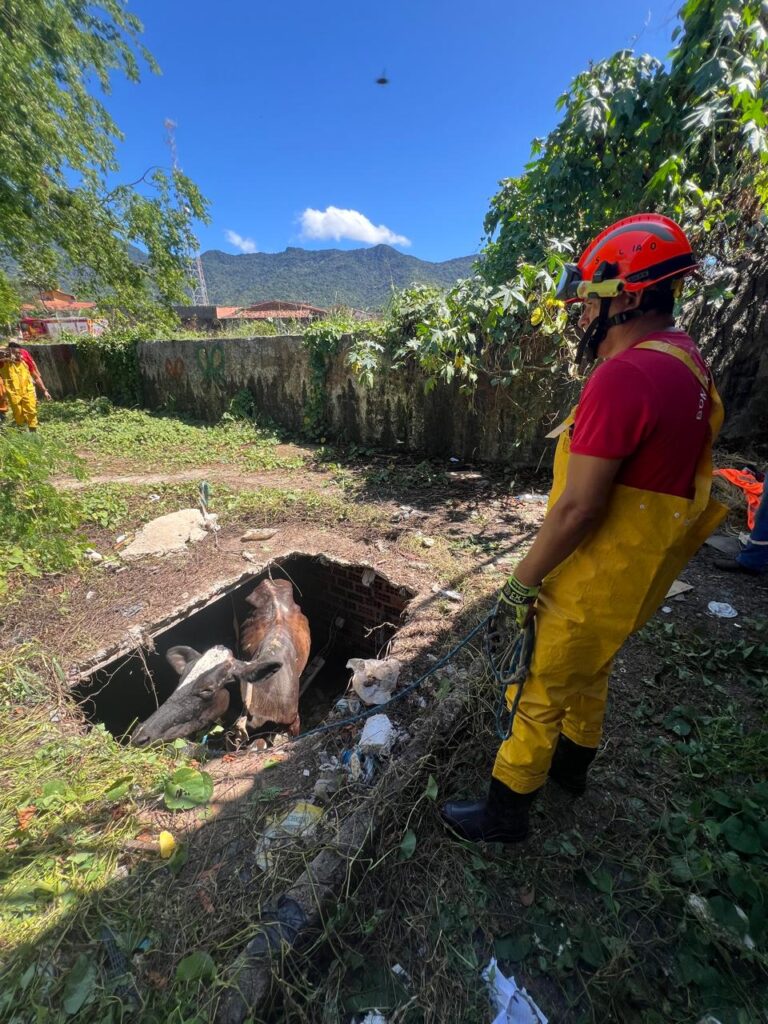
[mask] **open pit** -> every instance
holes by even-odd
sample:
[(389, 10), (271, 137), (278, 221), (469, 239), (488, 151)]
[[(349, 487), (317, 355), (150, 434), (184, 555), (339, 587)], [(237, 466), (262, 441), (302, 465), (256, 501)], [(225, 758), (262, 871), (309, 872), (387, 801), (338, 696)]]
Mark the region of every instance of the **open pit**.
[[(91, 724), (102, 723), (114, 736), (123, 737), (137, 721), (145, 720), (174, 691), (179, 677), (164, 658), (168, 648), (185, 644), (202, 652), (219, 643), (239, 654), (238, 627), (252, 610), (245, 599), (264, 578), (286, 578), (293, 582), (295, 599), (310, 622), (312, 645), (300, 705), (302, 732), (322, 722), (338, 698), (346, 691), (351, 672), (345, 665), (351, 657), (382, 657), (403, 621), (404, 613), (415, 592), (390, 580), (370, 567), (333, 560), (326, 556), (295, 552), (270, 562), (258, 573), (244, 575), (183, 607), (142, 633), (140, 641), (99, 655), (88, 665), (80, 668), (73, 690)], [(230, 716), (235, 718), (240, 705), (236, 700)], [(320, 658), (324, 661), (319, 671), (313, 672)]]

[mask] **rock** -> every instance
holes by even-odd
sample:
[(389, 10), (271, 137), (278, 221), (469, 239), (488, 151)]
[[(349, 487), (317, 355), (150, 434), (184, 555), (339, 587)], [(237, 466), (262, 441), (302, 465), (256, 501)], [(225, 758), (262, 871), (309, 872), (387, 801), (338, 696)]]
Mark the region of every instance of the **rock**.
[(437, 584), (436, 584), (431, 587), (433, 593), (439, 596), (456, 603), (463, 603), (463, 597), (459, 592), (440, 588)]
[(429, 537), (424, 535), (421, 539), (422, 546), (427, 547), (425, 548), (430, 548), (434, 546), (435, 542), (434, 538)]
[(363, 572), (361, 580), (363, 586), (370, 587), (373, 583), (376, 577), (375, 569), (370, 568), (366, 568)]
[(271, 539), (277, 533), (277, 529), (269, 528), (261, 528), (257, 529), (250, 529), (239, 538), (244, 542), (251, 541), (265, 541)]
[(185, 551), (188, 544), (199, 541), (206, 536), (206, 519), (198, 509), (187, 508), (156, 518), (140, 529), (131, 543), (122, 551), (122, 558), (129, 561), (148, 555), (160, 556)]
[(244, 550), (241, 553), (243, 558), (248, 561), (254, 563), (258, 562), (258, 558), (252, 553), (248, 551)]
[(104, 560), (104, 556), (98, 552), (91, 548), (87, 548), (83, 553), (83, 557), (87, 560), (95, 564), (102, 562)]
[(386, 542), (382, 539), (378, 539), (374, 542), (374, 546), (379, 552), (384, 553), (388, 551), (388, 546)]
[(90, 601), (96, 596), (96, 592), (92, 590), (91, 590), (86, 593), (85, 598), (86, 601)]
[(366, 755), (385, 756), (389, 754), (394, 738), (394, 730), (390, 719), (385, 714), (378, 714), (367, 719), (358, 744), (360, 750)]

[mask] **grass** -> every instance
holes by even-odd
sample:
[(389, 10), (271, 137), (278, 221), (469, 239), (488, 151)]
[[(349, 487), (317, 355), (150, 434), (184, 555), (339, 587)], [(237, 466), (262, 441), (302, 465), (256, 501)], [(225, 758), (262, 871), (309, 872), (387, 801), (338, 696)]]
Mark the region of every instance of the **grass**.
[[(269, 525), (296, 520), (315, 525), (330, 525), (343, 522), (361, 526), (385, 526), (386, 514), (375, 507), (327, 492), (296, 490), (274, 487), (261, 487), (257, 490), (241, 489), (216, 483), (211, 489), (210, 511), (219, 514), (224, 525), (234, 522), (256, 522), (260, 525)], [(89, 526), (95, 526), (115, 532), (131, 530), (160, 515), (185, 507), (195, 507), (198, 501), (197, 482), (189, 483), (140, 485), (111, 483), (86, 486), (75, 492), (75, 503), (87, 533)]]
[(114, 407), (106, 398), (91, 400), (73, 400), (46, 404), (41, 407), (41, 439), (65, 444), (88, 458), (111, 458), (155, 472), (214, 464), (230, 465), (246, 471), (302, 468), (305, 459), (295, 456), (281, 456), (275, 450), (281, 440), (274, 431), (256, 427), (247, 421), (231, 418), (214, 425), (193, 422), (171, 415)]
[[(49, 997), (64, 999), (78, 945), (108, 920), (99, 904), (100, 897), (125, 870), (126, 845), (140, 830), (139, 810), (160, 800), (165, 782), (185, 760), (173, 746), (151, 754), (120, 745), (101, 726), (84, 733), (80, 718), (64, 689), (61, 669), (29, 646), (3, 656), (0, 719), (0, 928), (4, 970), (0, 999), (0, 1015), (3, 1020), (37, 1019)], [(125, 927), (137, 905), (128, 898), (110, 925)], [(18, 1017), (23, 1004), (25, 1018)]]

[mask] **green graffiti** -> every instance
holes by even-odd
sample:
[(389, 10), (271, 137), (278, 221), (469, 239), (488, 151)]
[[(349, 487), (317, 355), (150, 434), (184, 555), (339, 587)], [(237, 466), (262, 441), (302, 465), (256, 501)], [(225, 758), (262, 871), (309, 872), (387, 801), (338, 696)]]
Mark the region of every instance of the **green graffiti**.
[(202, 346), (196, 350), (196, 361), (205, 381), (212, 384), (224, 384), (224, 367), (225, 361), (224, 348), (220, 343), (212, 346)]

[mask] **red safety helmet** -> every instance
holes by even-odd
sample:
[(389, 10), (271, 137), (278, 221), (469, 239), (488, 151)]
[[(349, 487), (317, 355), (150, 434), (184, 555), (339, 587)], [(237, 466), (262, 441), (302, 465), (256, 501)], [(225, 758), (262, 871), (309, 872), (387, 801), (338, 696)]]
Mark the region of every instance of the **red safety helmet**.
[(576, 264), (565, 264), (555, 297), (569, 303), (592, 298), (612, 298), (624, 291), (638, 291), (667, 279), (682, 277), (697, 267), (688, 239), (679, 225), (669, 218), (658, 214), (638, 214), (621, 220), (608, 227), (590, 243)]
[(593, 299), (600, 299), (599, 312), (581, 339), (577, 355), (578, 364), (587, 349), (593, 359), (597, 357), (599, 347), (610, 329), (647, 312), (643, 305), (609, 316), (611, 300), (624, 291), (638, 292), (667, 280), (683, 277), (697, 268), (688, 238), (677, 223), (662, 215), (656, 214), (639, 214), (621, 220), (608, 227), (590, 243), (576, 264), (566, 264), (556, 291), (557, 298), (568, 303)]

